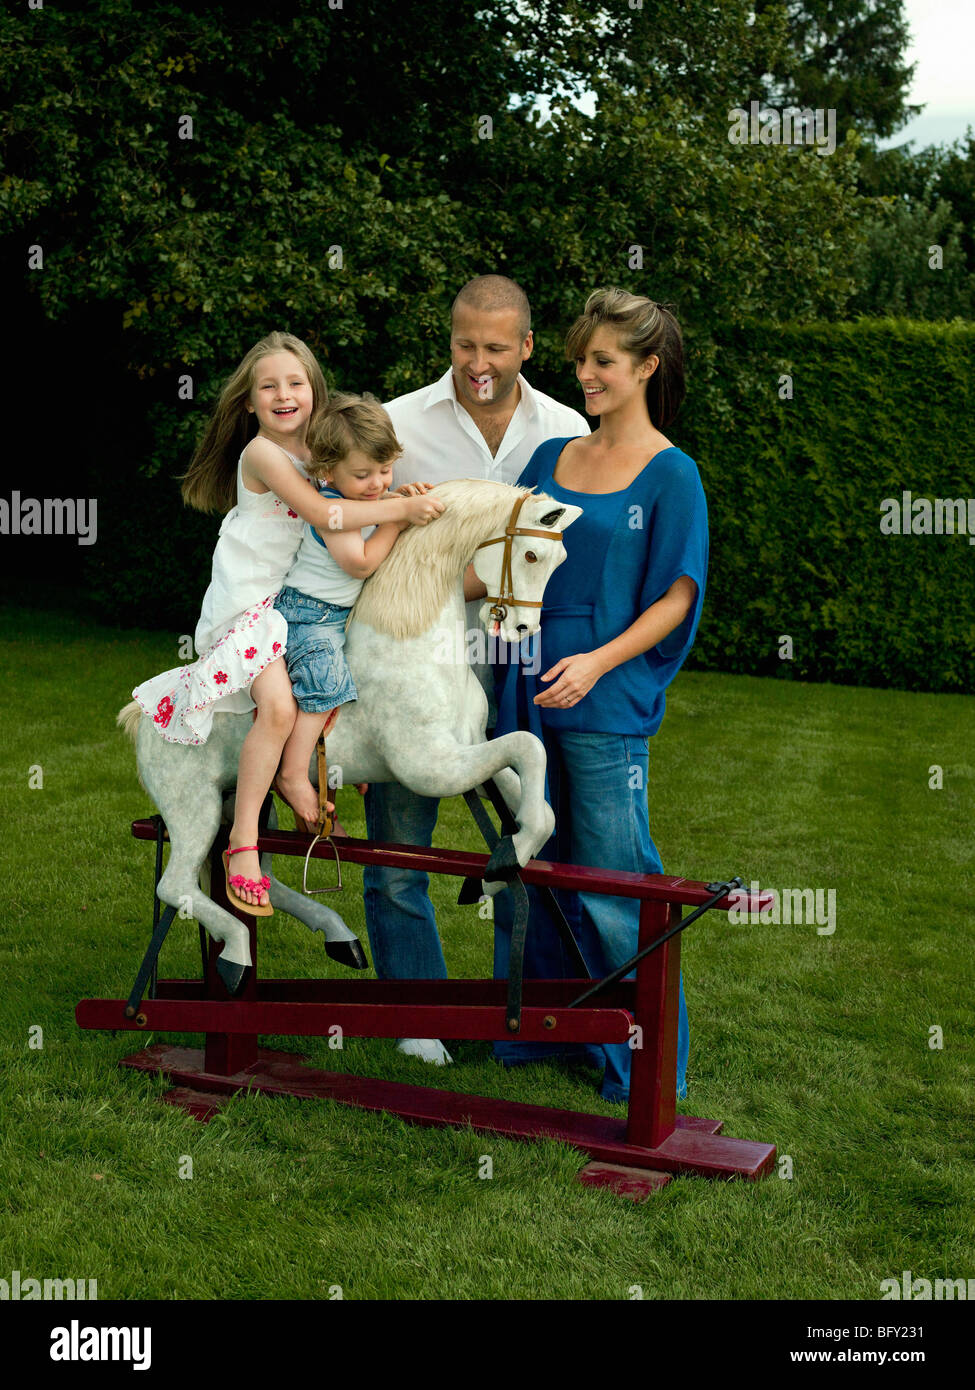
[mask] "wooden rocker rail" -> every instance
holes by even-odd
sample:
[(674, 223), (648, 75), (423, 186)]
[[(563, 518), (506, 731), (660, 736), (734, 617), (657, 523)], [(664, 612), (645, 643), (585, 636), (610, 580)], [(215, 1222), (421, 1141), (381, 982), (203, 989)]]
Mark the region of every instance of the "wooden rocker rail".
[[(300, 1064), (301, 1058), (258, 1048), (258, 1035), (326, 1036), (338, 1029), (348, 1036), (495, 1040), (511, 1036), (505, 1025), (505, 980), (262, 980), (257, 977), (257, 918), (237, 912), (250, 930), (254, 967), (238, 997), (228, 996), (215, 972), (216, 947), (211, 946), (205, 980), (159, 980), (134, 1017), (125, 1017), (125, 1000), (85, 999), (77, 1005), (79, 1027), (148, 1032), (204, 1032), (205, 1051), (159, 1043), (122, 1060), (120, 1066), (166, 1072), (180, 1089), (167, 1096), (203, 1120), (221, 1103), (218, 1097), (244, 1089), (322, 1098), (397, 1115), (415, 1124), (462, 1125), (516, 1139), (555, 1138), (578, 1147), (595, 1159), (579, 1176), (584, 1182), (643, 1198), (678, 1173), (758, 1179), (774, 1166), (775, 1146), (721, 1136), (722, 1122), (676, 1115), (676, 1049), (681, 935), (675, 935), (638, 962), (635, 978), (608, 985), (590, 1007), (569, 1007), (590, 980), (524, 980), (520, 1041), (619, 1043), (634, 1039), (627, 1118), (591, 1115), (317, 1070)], [(640, 900), (639, 949), (650, 946), (679, 923), (682, 907), (699, 908), (715, 896), (705, 883), (667, 875), (646, 875), (533, 860), (519, 873), (524, 884), (629, 897)], [(465, 878), (482, 879), (488, 854), (370, 842), (337, 833), (331, 838), (337, 858), (349, 863), (398, 867)], [(265, 830), (258, 839), (262, 852), (306, 856), (311, 838), (296, 831)], [(737, 906), (756, 912), (771, 903), (771, 894), (742, 894), (717, 901), (717, 911)], [(134, 838), (157, 841), (157, 821), (145, 818), (131, 824)], [(220, 873), (212, 874), (211, 894), (229, 910)], [(332, 858), (332, 845), (320, 843), (312, 857)]]
[[(711, 897), (706, 883), (667, 875), (649, 875), (533, 860), (519, 873), (525, 884), (599, 893), (698, 908)], [(343, 834), (332, 836), (341, 859), (350, 863), (389, 866), (463, 877), (482, 877), (489, 858), (488, 854), (360, 840)], [(308, 848), (308, 836), (295, 831), (265, 830), (258, 839), (260, 851), (304, 856)], [(718, 911), (737, 906), (757, 912), (761, 906), (770, 906), (773, 900), (771, 894), (761, 894), (756, 897), (725, 899), (715, 906)], [(132, 837), (155, 841), (157, 828), (152, 818), (132, 822)], [(315, 848), (312, 858), (330, 858), (332, 853), (325, 844)]]

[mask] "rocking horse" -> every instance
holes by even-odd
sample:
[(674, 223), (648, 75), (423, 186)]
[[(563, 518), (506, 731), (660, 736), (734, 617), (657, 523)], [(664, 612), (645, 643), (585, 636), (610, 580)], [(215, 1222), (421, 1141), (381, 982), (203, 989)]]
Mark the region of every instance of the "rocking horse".
[[(345, 652), (360, 698), (343, 709), (328, 739), (328, 762), (344, 783), (396, 781), (423, 795), (443, 797), (461, 793), (495, 777), (520, 827), (497, 851), (497, 867), (524, 866), (550, 835), (555, 819), (544, 798), (545, 749), (533, 735), (518, 731), (492, 741), (486, 740), (487, 698), (467, 659), (447, 660), (445, 635), (464, 623), (463, 575), (469, 562), (494, 596), (482, 606), (482, 616), (501, 640), (514, 643), (538, 630), (542, 597), (548, 577), (565, 556), (559, 527), (569, 526), (582, 510), (505, 484), (462, 479), (437, 489), (447, 509), (435, 526), (405, 531), (384, 563), (364, 586), (351, 616)], [(157, 891), (162, 902), (196, 917), (223, 947), (215, 967), (230, 993), (236, 992), (251, 961), (246, 925), (200, 889), (200, 872), (222, 821), (225, 795), (235, 784), (240, 747), (251, 725), (250, 714), (218, 715), (207, 743), (196, 747), (166, 742), (134, 701), (119, 713), (119, 723), (134, 736), (140, 779), (163, 817), (172, 849)], [(327, 954), (341, 963), (360, 968), (366, 964), (359, 941), (330, 907), (307, 899), (279, 882), (264, 855), (261, 870), (271, 878), (270, 902), (324, 934)], [(504, 884), (499, 877), (486, 891), (497, 892)]]

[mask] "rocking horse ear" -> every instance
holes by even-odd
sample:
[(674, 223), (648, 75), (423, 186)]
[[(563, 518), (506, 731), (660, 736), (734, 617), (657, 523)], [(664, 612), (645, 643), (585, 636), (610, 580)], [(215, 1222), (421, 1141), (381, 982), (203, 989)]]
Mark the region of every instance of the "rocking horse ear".
[(539, 526), (552, 527), (565, 514), (565, 507), (559, 507), (543, 515), (539, 521)]

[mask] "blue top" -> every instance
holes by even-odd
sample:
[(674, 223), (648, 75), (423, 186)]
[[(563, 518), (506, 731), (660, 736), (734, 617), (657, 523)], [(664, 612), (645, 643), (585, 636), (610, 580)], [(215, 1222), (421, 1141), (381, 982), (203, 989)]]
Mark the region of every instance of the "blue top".
[[(522, 661), (509, 663), (498, 698), (498, 734), (522, 728), (541, 735), (542, 726), (562, 730), (648, 737), (657, 731), (664, 714), (666, 689), (692, 647), (703, 603), (708, 557), (707, 507), (697, 467), (686, 453), (671, 445), (656, 455), (625, 490), (606, 494), (580, 493), (565, 489), (553, 480), (556, 464), (569, 439), (555, 437), (537, 448), (518, 481), (560, 501), (583, 507), (583, 513), (564, 531), (565, 561), (555, 569), (545, 589), (540, 631), (522, 644)], [(538, 677), (564, 657), (598, 648), (620, 635), (683, 574), (696, 582), (696, 598), (684, 621), (655, 647), (608, 671), (576, 706), (566, 709), (534, 706), (533, 697), (552, 686)], [(538, 675), (529, 674), (528, 666), (537, 667)]]

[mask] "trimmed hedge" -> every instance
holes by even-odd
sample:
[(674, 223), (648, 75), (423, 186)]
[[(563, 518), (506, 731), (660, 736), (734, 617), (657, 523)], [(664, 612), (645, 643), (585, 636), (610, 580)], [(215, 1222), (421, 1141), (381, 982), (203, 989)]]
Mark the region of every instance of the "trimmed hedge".
[[(975, 323), (889, 320), (862, 321), (785, 327), (760, 324), (722, 336), (715, 361), (723, 385), (718, 400), (692, 400), (681, 439), (698, 462), (708, 498), (712, 547), (708, 598), (690, 665), (700, 668), (914, 690), (969, 691), (975, 688), (975, 548), (960, 534), (882, 534), (880, 524), (884, 498), (975, 499)], [(780, 638), (792, 637), (793, 660), (780, 659)], [(792, 377), (792, 399), (780, 396), (780, 377)]]

